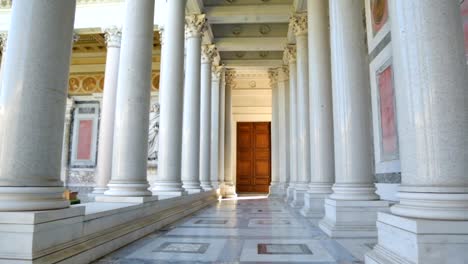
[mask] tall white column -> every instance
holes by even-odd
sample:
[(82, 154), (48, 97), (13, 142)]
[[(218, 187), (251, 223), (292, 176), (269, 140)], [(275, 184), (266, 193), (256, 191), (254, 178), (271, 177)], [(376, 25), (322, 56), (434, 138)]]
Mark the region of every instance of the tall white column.
[(223, 71), (223, 66), (213, 66), (212, 73), (212, 83), (211, 87), (212, 91), (211, 98), (211, 122), (210, 155), (210, 177), (212, 186), (215, 190), (219, 188), (219, 177), (218, 173), (219, 159), (219, 120), (220, 112), (219, 114), (220, 96), (220, 89), (221, 75)]
[(184, 55), (184, 36), (185, 10), (186, 0), (180, 0), (178, 1), (167, 1), (167, 15), (164, 28), (164, 45), (162, 57), (160, 95), (159, 97), (161, 109), (160, 114), (159, 156), (158, 173), (152, 192), (163, 198), (186, 195), (186, 193), (182, 187), (181, 172), (183, 116)]
[(210, 177), (211, 168), (210, 164), (211, 138), (211, 94), (212, 86), (211, 79), (212, 75), (211, 71), (213, 58), (215, 51), (215, 45), (202, 45), (201, 66), (201, 114), (200, 118), (201, 122), (200, 127), (200, 177), (202, 189), (206, 191), (214, 189), (213, 188)]
[(331, 72), (330, 49), (329, 27), (328, 10), (328, 1), (316, 0), (308, 0), (307, 4), (308, 10), (308, 31), (309, 59), (309, 101), (310, 117), (311, 179), (308, 187), (308, 191), (305, 195), (305, 203), (301, 212), (304, 216), (313, 217), (323, 217), (325, 212), (324, 207), (324, 199), (332, 192), (331, 188), (335, 180), (334, 169), (333, 115), (332, 102), (332, 89)]
[(301, 208), (304, 204), (304, 194), (306, 193), (310, 179), (310, 150), (309, 109), (309, 96), (308, 49), (307, 16), (304, 14), (297, 14), (291, 18), (290, 23), (293, 28), (296, 37), (297, 59), (297, 117), (297, 143), (296, 147), (297, 151), (298, 168), (296, 182), (294, 186), (294, 198), (291, 204), (292, 207)]
[(225, 73), (226, 86), (225, 93), (225, 127), (224, 154), (225, 152), (224, 161), (224, 169), (225, 181), (224, 196), (229, 198), (238, 196), (235, 191), (234, 176), (232, 170), (232, 161), (233, 157), (232, 152), (233, 152), (232, 145), (232, 131), (233, 127), (232, 108), (232, 88), (236, 86), (235, 81), (236, 72), (233, 70), (227, 70)]
[(336, 182), (333, 186), (333, 193), (330, 198), (325, 200), (325, 218), (319, 223), (322, 230), (332, 237), (345, 236), (359, 237), (363, 236), (367, 237), (376, 235), (375, 219), (379, 210), (386, 210), (388, 203), (384, 201), (378, 201), (379, 197), (375, 193), (373, 169), (372, 164), (373, 160), (370, 110), (371, 106), (367, 50), (365, 42), (364, 26), (362, 22), (362, 12), (365, 2), (358, 0), (343, 1), (339, 0), (330, 0), (331, 54), (332, 65), (334, 138), (335, 170)]
[(219, 145), (218, 174), (220, 185), (220, 189), (221, 195), (224, 195), (224, 184), (225, 180), (224, 171), (224, 158), (225, 152), (224, 154), (225, 147), (224, 149), (225, 133), (225, 91), (226, 87), (225, 74), (225, 70), (221, 73), (220, 82), (220, 93), (219, 116)]
[(366, 257), (366, 263), (414, 263), (418, 264), (453, 263), (465, 263), (468, 259), (468, 137), (468, 78), (464, 47), (462, 21), (460, 14), (459, 1), (390, 1), (390, 9), (396, 102), (402, 175), (402, 182), (398, 194), (401, 202), (391, 207), (391, 213), (380, 213), (378, 217), (378, 245)]
[(269, 192), (271, 197), (280, 197), (280, 170), (280, 166), (279, 127), (280, 129), (279, 120), (279, 98), (278, 73), (278, 69), (270, 69), (268, 72), (270, 82), (270, 86), (272, 90), (272, 110), (271, 133), (271, 177), (270, 190)]
[(297, 111), (297, 70), (296, 49), (296, 45), (288, 45), (284, 51), (284, 57), (289, 66), (289, 114), (288, 118), (289, 120), (288, 124), (289, 130), (290, 159), (290, 176), (288, 188), (287, 187), (285, 200), (288, 204), (292, 202), (294, 198), (294, 187), (297, 180), (298, 165), (297, 158), (297, 118), (298, 120)]
[(287, 119), (286, 116), (289, 111), (288, 107), (289, 105), (288, 99), (289, 101), (289, 71), (287, 66), (284, 66), (278, 69), (278, 132), (280, 172), (279, 176), (280, 180), (280, 194), (283, 199), (285, 192), (290, 175), (289, 166), (289, 150), (288, 131), (289, 127), (286, 123)]
[(200, 146), (199, 142), (200, 134), (200, 78), (201, 44), (202, 31), (205, 25), (206, 20), (206, 16), (202, 14), (196, 14), (185, 17), (186, 25), (187, 53), (186, 64), (186, 71), (184, 97), (184, 107), (183, 111), (184, 115), (183, 122), (182, 157), (182, 172), (183, 188), (189, 193), (196, 193), (202, 191), (200, 184), (199, 169)]
[(66, 208), (70, 203), (63, 198), (64, 187), (60, 179), (65, 110), (67, 94), (69, 69), (71, 54), (73, 29), (76, 1), (41, 1), (15, 0), (13, 4), (8, 39), (8, 48), (2, 69), (3, 73), (2, 86), (0, 92), (0, 147), (0, 211), (27, 211)]
[(104, 194), (108, 196), (138, 197), (151, 196), (147, 179), (148, 142), (149, 122), (152, 53), (153, 41), (154, 0), (144, 0), (138, 1), (126, 0), (125, 5), (126, 11), (122, 34), (120, 61), (116, 100), (113, 148), (112, 173), (111, 179), (108, 185), (108, 189)]
[(112, 171), (113, 141), (116, 99), (118, 80), (119, 63), (120, 57), (121, 34), (121, 30), (115, 27), (104, 29), (107, 46), (106, 68), (105, 70), (104, 89), (103, 100), (99, 133), (98, 159), (96, 173), (96, 186), (94, 187), (93, 194), (103, 194), (107, 189), (107, 185), (111, 177)]

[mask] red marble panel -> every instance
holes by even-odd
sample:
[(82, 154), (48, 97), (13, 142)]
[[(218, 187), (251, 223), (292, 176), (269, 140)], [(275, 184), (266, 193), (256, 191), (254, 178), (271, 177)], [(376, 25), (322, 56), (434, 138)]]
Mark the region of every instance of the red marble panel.
[(80, 160), (89, 160), (91, 159), (92, 143), (93, 125), (93, 121), (91, 120), (80, 120), (79, 123), (78, 140), (77, 155), (77, 159)]
[(371, 0), (371, 15), (372, 25), (373, 35), (375, 36), (382, 28), (385, 25), (388, 20), (388, 0)]
[(398, 152), (398, 142), (397, 135), (395, 103), (393, 81), (393, 71), (390, 65), (379, 74), (378, 79), (379, 90), (380, 100), (380, 117), (381, 127), (382, 149), (382, 155), (384, 160), (389, 160), (393, 159), (397, 156)]

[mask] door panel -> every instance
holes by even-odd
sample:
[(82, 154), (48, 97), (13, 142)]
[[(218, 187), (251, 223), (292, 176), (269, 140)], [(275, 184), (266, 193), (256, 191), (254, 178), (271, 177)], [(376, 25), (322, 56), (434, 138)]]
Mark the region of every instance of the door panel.
[(261, 123), (243, 123), (237, 123), (237, 192), (253, 192), (268, 193), (271, 179), (271, 156), (270, 123), (263, 122)]

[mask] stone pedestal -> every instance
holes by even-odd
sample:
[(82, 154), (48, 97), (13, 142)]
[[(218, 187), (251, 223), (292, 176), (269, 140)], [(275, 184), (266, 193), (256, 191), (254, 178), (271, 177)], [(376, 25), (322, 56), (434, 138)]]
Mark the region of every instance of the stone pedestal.
[(307, 191), (304, 196), (304, 206), (301, 210), (301, 214), (306, 217), (321, 218), (325, 215), (324, 201), (331, 193), (331, 184), (310, 184)]
[(304, 185), (296, 184), (294, 188), (293, 198), (289, 205), (294, 208), (302, 208), (304, 205), (304, 198), (307, 191), (307, 185)]
[(365, 257), (366, 264), (398, 264), (402, 263), (407, 264), (439, 264), (443, 263), (458, 264), (463, 264), (467, 263), (468, 257), (468, 221), (453, 221), (433, 220), (417, 219), (402, 217), (386, 213), (379, 213), (377, 222), (378, 232), (378, 243), (371, 252), (367, 253)]
[(348, 238), (371, 237), (375, 237), (377, 234), (376, 223), (377, 217), (377, 213), (388, 211), (389, 205), (387, 201), (349, 201), (343, 200), (325, 199), (325, 211), (326, 215), (319, 223), (319, 227), (328, 235), (333, 238), (342, 237)]

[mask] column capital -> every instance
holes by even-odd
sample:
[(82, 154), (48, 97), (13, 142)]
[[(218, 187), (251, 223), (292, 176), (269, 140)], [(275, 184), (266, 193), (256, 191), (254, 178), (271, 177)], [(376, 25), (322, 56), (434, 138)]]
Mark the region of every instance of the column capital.
[(216, 55), (216, 49), (215, 45), (211, 44), (206, 44), (208, 45), (202, 45), (201, 51), (201, 62), (204, 63), (211, 63)]
[(287, 45), (284, 50), (284, 58), (283, 56), (284, 63), (290, 64), (296, 62), (296, 45)]
[(193, 14), (185, 17), (185, 37), (187, 38), (191, 38), (195, 37), (200, 38), (207, 24), (206, 23), (207, 19), (205, 14)]
[(106, 43), (108, 48), (114, 47), (115, 48), (120, 48), (121, 42), (122, 33), (121, 28), (114, 26), (109, 27), (104, 29)]
[(212, 78), (218, 80), (220, 80), (221, 76), (221, 73), (222, 75), (224, 69), (224, 65), (213, 65), (212, 68)]
[(227, 87), (231, 88), (235, 88), (236, 86), (235, 78), (236, 76), (236, 71), (232, 69), (226, 69), (225, 74), (225, 83)]
[(292, 29), (296, 36), (305, 35), (308, 33), (308, 27), (307, 18), (307, 14), (305, 13), (297, 13), (290, 17), (290, 25), (292, 28)]
[(282, 67), (278, 68), (278, 81), (285, 81), (289, 80), (289, 66), (287, 65), (283, 65)]
[(8, 33), (6, 32), (2, 32), (4, 33), (0, 33), (0, 47), (2, 51), (2, 54), (5, 54), (6, 50), (7, 44)]
[(276, 84), (277, 84), (278, 80), (278, 69), (276, 68), (274, 69), (269, 69), (268, 71), (268, 75), (270, 82), (270, 86), (272, 86)]

